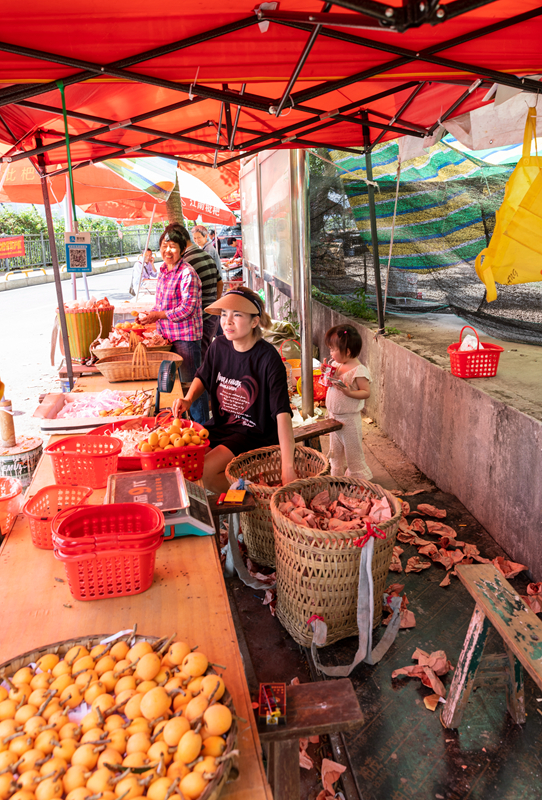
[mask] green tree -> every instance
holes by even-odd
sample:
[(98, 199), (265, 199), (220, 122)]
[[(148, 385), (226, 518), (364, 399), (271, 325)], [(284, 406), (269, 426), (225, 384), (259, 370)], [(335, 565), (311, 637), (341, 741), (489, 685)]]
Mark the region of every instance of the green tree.
[(40, 215), (35, 206), (25, 210), (17, 212), (3, 205), (0, 209), (0, 235), (8, 235), (38, 234), (42, 232), (46, 232), (47, 227), (45, 219)]

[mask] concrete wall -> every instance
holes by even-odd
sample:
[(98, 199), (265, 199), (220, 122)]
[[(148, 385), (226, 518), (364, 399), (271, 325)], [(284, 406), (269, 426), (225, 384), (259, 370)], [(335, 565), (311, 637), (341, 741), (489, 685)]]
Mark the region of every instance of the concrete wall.
[(355, 321), (313, 301), (313, 320), (314, 342), (320, 346), (321, 357), (328, 354), (324, 344), (325, 332), (332, 326), (345, 322), (355, 325), (362, 335), (363, 347), (360, 358), (369, 368), (373, 377), (372, 394), (366, 406), (368, 415), (375, 419), (382, 431), (398, 444), (412, 462), (444, 491), (454, 494), (513, 559), (527, 565), (534, 580), (542, 581), (542, 423), (508, 406), (392, 341), (381, 337), (374, 339), (374, 332)]

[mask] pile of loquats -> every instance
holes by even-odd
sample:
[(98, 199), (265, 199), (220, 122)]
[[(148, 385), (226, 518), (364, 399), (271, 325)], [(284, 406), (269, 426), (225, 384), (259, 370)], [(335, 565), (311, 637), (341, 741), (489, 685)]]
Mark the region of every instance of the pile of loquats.
[(175, 418), (168, 429), (162, 428), (152, 432), (139, 446), (140, 451), (146, 453), (157, 452), (174, 448), (189, 446), (206, 446), (209, 435), (208, 430), (204, 428), (196, 429), (190, 426), (186, 427), (190, 424)]
[(222, 677), (210, 671), (207, 656), (184, 643), (170, 640), (153, 644), (142, 639), (131, 646), (123, 640), (89, 649), (82, 645), (74, 645), (63, 657), (51, 652), (41, 656), (33, 667), (24, 665), (9, 677), (3, 674), (0, 689), (0, 800), (132, 800), (144, 796), (152, 800), (196, 800), (214, 780), (223, 775), (233, 752), (233, 716), (228, 706), (220, 702), (226, 689)]

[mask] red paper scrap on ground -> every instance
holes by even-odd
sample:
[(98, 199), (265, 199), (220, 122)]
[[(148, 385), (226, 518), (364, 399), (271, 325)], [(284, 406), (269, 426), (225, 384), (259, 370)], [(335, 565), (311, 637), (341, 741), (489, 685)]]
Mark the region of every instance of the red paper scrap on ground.
[(432, 505), (428, 504), (418, 504), (417, 511), (422, 514), (439, 518), (444, 518), (448, 515), (445, 509), (439, 509)]
[(422, 561), (419, 556), (415, 556), (408, 559), (406, 568), (405, 569), (405, 573), (414, 572), (420, 572), (421, 570), (429, 568), (432, 562)]
[(500, 556), (495, 558), (492, 562), (503, 575), (507, 579), (515, 577), (520, 572), (527, 569), (527, 566), (514, 562), (513, 562)]

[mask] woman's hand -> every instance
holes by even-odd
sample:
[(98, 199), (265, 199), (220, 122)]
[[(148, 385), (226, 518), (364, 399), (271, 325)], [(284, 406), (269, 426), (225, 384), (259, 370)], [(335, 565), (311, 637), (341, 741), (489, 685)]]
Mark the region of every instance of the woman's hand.
[(181, 415), (189, 410), (192, 404), (192, 401), (185, 398), (177, 398), (173, 403), (172, 409), (174, 418), (178, 418), (182, 416)]
[(298, 481), (298, 476), (293, 465), (283, 464), (281, 472), (282, 484), (285, 485), (294, 481)]
[(142, 324), (151, 324), (155, 322), (160, 319), (166, 319), (167, 317), (165, 311), (149, 311), (144, 317), (142, 312), (139, 317), (142, 317)]

